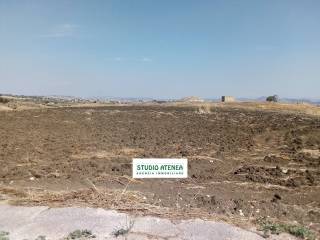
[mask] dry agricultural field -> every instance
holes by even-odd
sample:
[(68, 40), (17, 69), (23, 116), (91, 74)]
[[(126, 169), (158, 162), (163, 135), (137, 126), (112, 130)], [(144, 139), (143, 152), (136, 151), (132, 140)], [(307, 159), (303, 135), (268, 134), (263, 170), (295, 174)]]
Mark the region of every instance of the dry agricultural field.
[[(263, 217), (268, 217), (277, 221), (294, 222), (310, 227), (316, 231), (320, 230), (320, 119), (318, 115), (282, 110), (278, 107), (263, 109), (252, 104), (247, 106), (239, 104), (213, 105), (202, 107), (191, 105), (138, 104), (131, 105), (64, 107), (6, 111), (0, 111), (0, 201), (26, 205), (75, 206), (88, 206), (110, 208), (137, 214), (144, 214), (180, 218), (198, 217), (208, 219), (221, 219), (244, 225)], [(133, 157), (186, 157), (189, 161), (189, 179), (131, 179), (131, 162)]]

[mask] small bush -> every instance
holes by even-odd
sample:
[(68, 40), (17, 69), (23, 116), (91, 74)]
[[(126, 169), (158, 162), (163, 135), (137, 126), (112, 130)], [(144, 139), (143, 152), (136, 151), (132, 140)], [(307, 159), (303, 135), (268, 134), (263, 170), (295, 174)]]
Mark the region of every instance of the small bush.
[(46, 240), (46, 236), (42, 235), (40, 235), (34, 240)]
[(9, 232), (1, 231), (0, 232), (0, 240), (9, 240)]
[(0, 103), (3, 103), (4, 104), (9, 102), (9, 99), (2, 97), (0, 97)]
[(306, 227), (293, 225), (287, 225), (285, 228), (287, 232), (294, 236), (299, 237), (301, 238), (310, 240), (315, 239), (315, 237), (313, 233), (308, 229)]
[(278, 102), (279, 100), (279, 99), (278, 95), (274, 95), (272, 96), (268, 96), (266, 99), (267, 102)]
[(85, 239), (96, 238), (96, 236), (92, 234), (93, 233), (89, 230), (85, 229), (86, 230), (76, 230), (71, 233), (69, 233), (69, 235), (65, 238), (64, 239), (64, 240), (81, 239)]
[(266, 219), (267, 218), (262, 218), (257, 220), (257, 224), (258, 223), (260, 227), (258, 230), (263, 231), (265, 236), (268, 236), (269, 233), (274, 234), (278, 234), (286, 232), (296, 237), (297, 237), (308, 240), (314, 240), (315, 236), (313, 232), (307, 228), (303, 226), (295, 225), (280, 223), (276, 223)]
[(124, 236), (128, 234), (132, 228), (134, 224), (134, 222), (132, 221), (130, 221), (129, 226), (123, 227), (112, 232), (112, 235), (117, 238), (117, 237), (122, 236)]
[(201, 114), (207, 114), (211, 113), (211, 109), (210, 105), (206, 104), (205, 104), (198, 106), (196, 112), (196, 113)]

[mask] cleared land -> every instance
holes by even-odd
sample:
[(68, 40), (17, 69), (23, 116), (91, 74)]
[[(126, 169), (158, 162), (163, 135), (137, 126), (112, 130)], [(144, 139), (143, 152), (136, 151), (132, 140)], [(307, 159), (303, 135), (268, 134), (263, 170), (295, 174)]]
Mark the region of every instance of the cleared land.
[[(215, 105), (188, 106), (149, 105), (46, 108), (18, 111), (0, 111), (0, 190), (2, 201), (26, 205), (75, 206), (87, 206), (111, 208), (135, 213), (170, 217), (175, 218), (198, 217), (209, 219), (223, 219), (241, 225), (247, 224), (261, 217), (268, 217), (276, 221), (297, 222), (302, 225), (309, 226), (317, 232), (320, 228), (320, 116), (295, 112), (290, 108), (282, 109), (276, 104), (266, 110), (254, 105), (231, 104), (219, 106)], [(131, 178), (131, 162), (133, 157), (187, 157), (189, 161), (189, 178), (180, 180), (139, 180)], [(319, 109), (313, 106), (311, 114)]]

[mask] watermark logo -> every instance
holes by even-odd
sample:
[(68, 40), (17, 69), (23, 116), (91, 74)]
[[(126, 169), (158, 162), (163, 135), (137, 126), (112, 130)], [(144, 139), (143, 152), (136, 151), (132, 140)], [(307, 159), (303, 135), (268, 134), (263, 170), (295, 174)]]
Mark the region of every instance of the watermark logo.
[(133, 175), (132, 173), (133, 178), (188, 178), (188, 163), (187, 159), (162, 158), (134, 158), (132, 166)]

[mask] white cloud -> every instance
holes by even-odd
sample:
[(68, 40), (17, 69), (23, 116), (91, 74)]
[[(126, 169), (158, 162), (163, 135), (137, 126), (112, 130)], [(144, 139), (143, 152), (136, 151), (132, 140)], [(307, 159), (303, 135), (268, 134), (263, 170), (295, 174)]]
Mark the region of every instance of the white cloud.
[(140, 61), (145, 62), (150, 62), (154, 61), (150, 58), (148, 57), (144, 57), (140, 59)]
[(136, 61), (141, 62), (151, 62), (154, 60), (148, 57), (136, 58), (118, 57), (120, 56), (116, 57), (110, 58), (105, 59), (109, 61), (120, 62), (124, 62), (124, 61), (128, 62), (132, 62)]
[(78, 25), (66, 23), (64, 24), (62, 24), (54, 26), (47, 34), (44, 34), (40, 35), (41, 37), (52, 38), (56, 38), (71, 37), (75, 35), (78, 27)]

